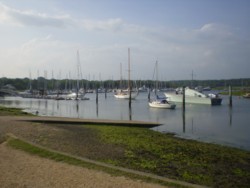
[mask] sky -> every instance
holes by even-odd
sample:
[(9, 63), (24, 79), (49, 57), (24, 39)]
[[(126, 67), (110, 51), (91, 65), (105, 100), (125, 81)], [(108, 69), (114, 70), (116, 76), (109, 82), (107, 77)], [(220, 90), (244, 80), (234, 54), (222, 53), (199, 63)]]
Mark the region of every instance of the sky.
[[(70, 0), (0, 0), (0, 77), (17, 78), (29, 77), (33, 79), (42, 76), (50, 79), (77, 78), (77, 64), (80, 62), (82, 78), (90, 80), (104, 80), (111, 79), (116, 80), (128, 78), (128, 47), (130, 51), (131, 79), (153, 79), (155, 62), (158, 61), (159, 73), (158, 78), (165, 81), (174, 80), (190, 80), (193, 71), (196, 80), (218, 79), (250, 78), (250, 0), (244, 0)], [(80, 61), (76, 57), (79, 50)]]

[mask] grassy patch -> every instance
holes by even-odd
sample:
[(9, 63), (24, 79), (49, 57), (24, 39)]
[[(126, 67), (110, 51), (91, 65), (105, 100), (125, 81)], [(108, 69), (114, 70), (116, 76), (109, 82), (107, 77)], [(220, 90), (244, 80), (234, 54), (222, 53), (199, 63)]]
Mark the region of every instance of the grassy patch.
[(250, 153), (242, 150), (212, 144), (202, 143), (196, 141), (180, 139), (168, 134), (163, 134), (147, 129), (127, 127), (103, 126), (88, 126), (89, 128), (97, 130), (102, 141), (107, 143), (111, 143), (115, 145), (122, 146), (125, 150), (124, 157), (110, 161), (105, 161), (121, 166), (142, 171), (148, 172), (167, 177), (198, 184), (217, 187), (247, 187), (250, 183)]
[(33, 114), (30, 114), (26, 112), (23, 112), (22, 109), (16, 108), (10, 108), (2, 106), (0, 106), (0, 116), (28, 116), (26, 115), (31, 116), (33, 116)]
[(16, 138), (10, 138), (8, 141), (8, 146), (10, 146), (13, 148), (22, 150), (31, 154), (39, 156), (45, 158), (60, 162), (64, 162), (68, 164), (79, 166), (87, 168), (96, 170), (100, 170), (110, 174), (114, 176), (125, 176), (134, 179), (142, 180), (148, 182), (154, 183), (158, 183), (164, 185), (174, 187), (187, 187), (177, 184), (163, 181), (154, 179), (155, 178), (146, 177), (121, 171), (115, 169), (104, 167), (90, 163), (68, 156), (58, 153), (46, 150), (47, 149), (40, 148), (35, 146)]
[[(212, 144), (203, 143), (196, 141), (182, 139), (174, 137), (172, 134), (164, 134), (144, 128), (126, 127), (103, 125), (86, 125), (82, 126), (76, 125), (49, 125), (43, 124), (38, 130), (34, 130), (32, 134), (26, 135), (28, 139), (44, 146), (75, 155), (85, 157), (115, 165), (140, 171), (147, 172), (158, 175), (187, 182), (215, 187), (248, 187), (250, 184), (250, 152), (245, 151), (238, 149)], [(49, 158), (57, 161), (61, 161), (80, 166), (84, 166), (81, 161), (62, 156), (56, 153), (52, 153), (42, 149), (31, 146), (24, 145), (19, 141), (15, 147), (43, 157)], [(136, 176), (127, 174), (129, 175), (125, 175), (133, 178)], [(117, 173), (110, 170), (113, 175)], [(102, 171), (110, 171), (105, 169)]]
[(16, 149), (19, 149), (35, 155), (46, 158), (51, 159), (56, 161), (60, 161), (65, 162), (69, 164), (78, 165), (88, 167), (88, 166), (91, 167), (91, 164), (82, 162), (83, 161), (70, 157), (57, 153), (53, 152), (37, 147), (18, 139), (11, 139), (8, 141), (8, 145)]
[[(246, 91), (236, 90), (237, 91), (232, 91), (232, 95), (235, 96), (241, 96), (245, 95), (245, 94), (250, 92), (250, 90)], [(224, 92), (220, 92), (220, 94), (225, 95), (229, 95), (229, 92), (227, 91), (222, 91)]]

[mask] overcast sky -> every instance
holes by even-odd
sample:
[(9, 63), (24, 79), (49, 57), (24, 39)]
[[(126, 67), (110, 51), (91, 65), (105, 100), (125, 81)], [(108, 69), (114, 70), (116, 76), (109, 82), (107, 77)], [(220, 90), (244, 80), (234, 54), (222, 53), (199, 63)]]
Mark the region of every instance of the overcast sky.
[(152, 79), (155, 62), (159, 61), (159, 79), (164, 80), (172, 80), (191, 79), (192, 70), (196, 79), (215, 79), (250, 78), (250, 0), (244, 0), (69, 0), (0, 0), (0, 77), (19, 78), (29, 77), (30, 73), (33, 79), (38, 76), (45, 76), (46, 72), (49, 80), (52, 76), (53, 71), (53, 78), (76, 78), (77, 73), (77, 50), (79, 50), (81, 67), (83, 77), (92, 80), (120, 79), (120, 64), (122, 64), (122, 76), (127, 79), (128, 65), (128, 48), (130, 48), (131, 70), (131, 78), (136, 79)]

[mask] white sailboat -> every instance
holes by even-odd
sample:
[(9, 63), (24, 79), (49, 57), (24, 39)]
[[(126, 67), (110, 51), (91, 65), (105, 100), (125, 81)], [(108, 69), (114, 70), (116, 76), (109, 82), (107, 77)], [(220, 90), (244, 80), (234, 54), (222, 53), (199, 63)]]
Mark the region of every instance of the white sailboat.
[[(115, 91), (117, 92), (113, 95), (117, 98), (120, 99), (129, 99), (129, 91), (130, 93), (129, 89), (125, 90), (121, 90)], [(139, 94), (138, 90), (134, 91), (131, 91), (131, 99), (135, 99), (138, 95)]]
[(130, 76), (130, 49), (128, 49), (128, 89), (124, 90), (120, 89), (115, 92), (114, 97), (118, 98), (119, 99), (129, 99), (131, 96), (131, 99), (135, 99), (138, 95), (139, 93), (138, 89), (134, 90), (131, 89)]
[(171, 109), (175, 109), (176, 105), (176, 104), (173, 103), (168, 101), (166, 97), (161, 98), (157, 95), (158, 87), (158, 63), (157, 60), (155, 65), (156, 77), (156, 81), (155, 85), (156, 85), (155, 91), (155, 95), (156, 99), (152, 100), (151, 99), (148, 103), (150, 107), (156, 108)]
[(80, 59), (79, 52), (77, 49), (77, 82), (76, 91), (71, 93), (67, 95), (66, 96), (66, 100), (85, 100), (89, 99), (84, 97), (86, 93), (84, 89), (82, 87), (80, 90), (80, 86), (79, 81), (81, 72)]

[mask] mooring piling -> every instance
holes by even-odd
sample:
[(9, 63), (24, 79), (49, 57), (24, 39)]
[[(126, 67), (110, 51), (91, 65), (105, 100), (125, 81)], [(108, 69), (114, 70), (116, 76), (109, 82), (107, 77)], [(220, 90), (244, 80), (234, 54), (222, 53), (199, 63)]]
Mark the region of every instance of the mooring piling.
[(98, 89), (96, 89), (96, 102), (98, 105)]
[(229, 87), (229, 106), (232, 107), (232, 88), (230, 84)]
[(148, 101), (150, 101), (150, 89), (148, 87)]
[(183, 107), (183, 111), (185, 111), (185, 87), (184, 85), (182, 89), (183, 97), (183, 101), (182, 105)]

